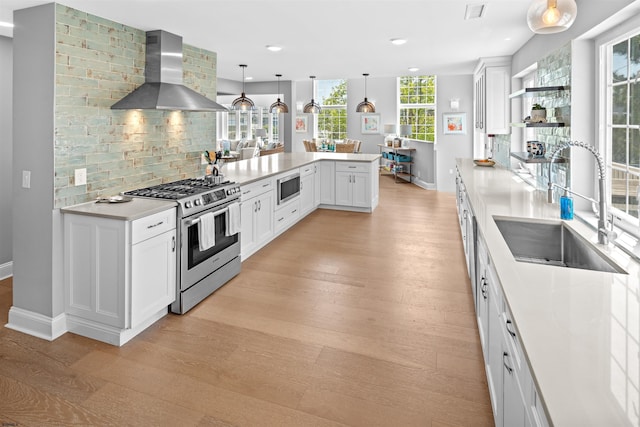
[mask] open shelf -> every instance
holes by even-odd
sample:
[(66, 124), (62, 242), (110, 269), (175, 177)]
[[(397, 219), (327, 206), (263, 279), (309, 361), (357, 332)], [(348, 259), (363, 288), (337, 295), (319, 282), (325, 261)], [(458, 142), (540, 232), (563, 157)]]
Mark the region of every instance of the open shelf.
[(568, 87), (562, 86), (549, 86), (545, 87), (534, 87), (522, 89), (512, 93), (509, 96), (509, 98), (524, 97), (543, 96), (547, 94), (544, 92), (556, 92), (561, 91), (568, 90)]
[(542, 128), (561, 127), (565, 127), (565, 123), (557, 122), (535, 123), (516, 122), (514, 123), (510, 123), (510, 126), (514, 127), (527, 128)]
[[(515, 158), (525, 163), (550, 163), (550, 159), (546, 157), (542, 156), (534, 156), (529, 153), (525, 152), (511, 152), (510, 156)], [(568, 161), (567, 159), (562, 157), (556, 156), (554, 159), (553, 163), (567, 163)]]

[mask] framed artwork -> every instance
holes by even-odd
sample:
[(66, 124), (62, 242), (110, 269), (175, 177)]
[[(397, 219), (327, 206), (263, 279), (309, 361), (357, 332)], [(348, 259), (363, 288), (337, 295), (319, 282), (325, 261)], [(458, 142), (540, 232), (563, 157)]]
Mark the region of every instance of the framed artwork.
[(362, 114), (361, 119), (361, 134), (381, 134), (381, 118), (380, 114)]
[(308, 128), (308, 117), (306, 116), (297, 116), (295, 120), (295, 128), (296, 132), (301, 133), (306, 133)]
[(443, 124), (444, 134), (467, 134), (466, 113), (443, 113)]

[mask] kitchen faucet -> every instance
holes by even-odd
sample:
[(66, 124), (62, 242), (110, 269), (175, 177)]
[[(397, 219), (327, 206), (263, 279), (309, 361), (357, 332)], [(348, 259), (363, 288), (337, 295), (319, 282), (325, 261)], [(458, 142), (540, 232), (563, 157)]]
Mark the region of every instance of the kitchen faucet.
[(615, 233), (607, 229), (608, 218), (607, 217), (607, 207), (605, 195), (605, 168), (603, 159), (593, 146), (579, 141), (568, 141), (560, 144), (551, 154), (549, 161), (549, 178), (547, 194), (548, 198), (548, 203), (553, 203), (553, 187), (556, 186), (568, 191), (589, 201), (594, 202), (596, 201), (584, 196), (552, 182), (551, 175), (551, 165), (558, 152), (571, 146), (582, 147), (589, 151), (596, 159), (599, 171), (599, 202), (597, 202), (599, 206), (598, 212), (599, 216), (598, 223), (598, 244), (608, 244), (610, 235), (613, 239)]

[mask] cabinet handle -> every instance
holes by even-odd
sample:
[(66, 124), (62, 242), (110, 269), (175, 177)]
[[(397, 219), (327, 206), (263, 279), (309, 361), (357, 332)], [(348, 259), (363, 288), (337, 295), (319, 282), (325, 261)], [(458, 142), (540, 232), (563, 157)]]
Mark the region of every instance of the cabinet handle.
[(158, 222), (158, 223), (147, 226), (147, 229), (151, 229), (161, 225), (165, 222), (163, 221), (162, 221)]
[(481, 279), (481, 291), (482, 295), (485, 300), (488, 298), (486, 290), (487, 286), (487, 283), (485, 278), (483, 276)]
[(258, 211), (262, 210), (261, 209), (261, 200), (258, 200)]
[(280, 222), (284, 220), (284, 217), (283, 217), (279, 219), (278, 218), (278, 222)]
[(271, 184), (270, 183), (266, 183), (261, 186), (264, 188), (269, 187)]
[(506, 320), (506, 329), (509, 334), (513, 337), (515, 338), (516, 334), (514, 331), (512, 331), (510, 327), (512, 324), (511, 320)]
[(172, 238), (172, 252), (175, 252), (176, 246), (176, 239), (174, 235)]
[(507, 370), (510, 375), (513, 371), (513, 368), (512, 368), (506, 363), (505, 358), (509, 356), (510, 355), (506, 352), (503, 352), (503, 364), (504, 366)]
[(258, 211), (258, 203), (256, 200), (254, 203), (254, 213)]

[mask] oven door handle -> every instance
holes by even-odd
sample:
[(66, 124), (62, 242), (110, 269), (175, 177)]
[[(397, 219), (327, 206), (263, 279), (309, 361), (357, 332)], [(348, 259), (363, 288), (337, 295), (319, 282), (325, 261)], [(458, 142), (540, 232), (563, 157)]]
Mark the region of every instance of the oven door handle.
[[(185, 224), (188, 227), (196, 224), (200, 222), (200, 218), (194, 218), (196, 219), (186, 221)], [(221, 210), (217, 211), (213, 213), (214, 217), (228, 212), (228, 207)]]

